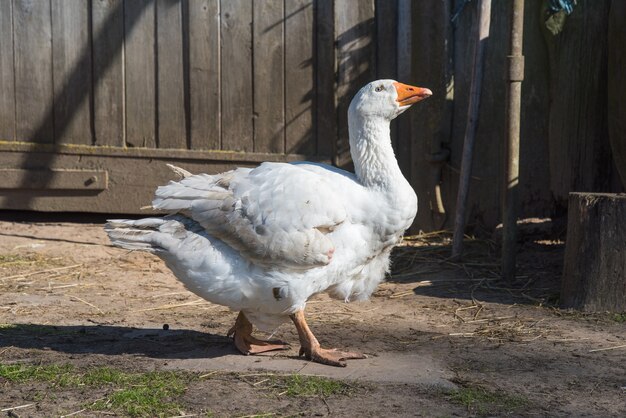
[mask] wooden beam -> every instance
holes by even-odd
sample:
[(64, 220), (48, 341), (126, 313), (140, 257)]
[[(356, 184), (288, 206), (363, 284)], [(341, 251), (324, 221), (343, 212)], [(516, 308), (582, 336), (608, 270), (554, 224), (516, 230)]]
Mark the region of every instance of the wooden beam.
[(306, 159), (312, 159), (316, 161), (329, 161), (330, 157), (315, 157), (299, 154), (281, 154), (223, 151), (179, 150), (144, 148), (126, 148), (73, 145), (34, 144), (25, 142), (0, 141), (0, 153), (5, 152), (37, 152), (53, 154), (97, 156), (140, 158), (157, 158), (173, 160), (203, 160), (208, 163), (216, 161), (252, 162), (275, 161), (281, 162), (298, 161)]
[(0, 185), (0, 189), (28, 189), (51, 190), (106, 190), (108, 183), (107, 171), (103, 170), (44, 169), (10, 169), (0, 168), (0, 175), (2, 182)]

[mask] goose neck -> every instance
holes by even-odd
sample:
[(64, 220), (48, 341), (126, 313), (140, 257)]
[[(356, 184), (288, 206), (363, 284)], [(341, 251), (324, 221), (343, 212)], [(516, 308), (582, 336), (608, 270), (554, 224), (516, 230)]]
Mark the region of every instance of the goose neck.
[(350, 117), (349, 125), (350, 147), (356, 175), (366, 187), (385, 188), (390, 188), (406, 182), (399, 167), (392, 147), (390, 133), (390, 121), (382, 117), (376, 118), (357, 117)]

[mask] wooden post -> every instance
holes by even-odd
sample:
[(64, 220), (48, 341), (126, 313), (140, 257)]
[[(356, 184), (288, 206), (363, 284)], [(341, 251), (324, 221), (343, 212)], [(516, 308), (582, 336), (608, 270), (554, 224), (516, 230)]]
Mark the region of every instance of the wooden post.
[(570, 307), (587, 311), (606, 311), (621, 312), (626, 311), (626, 194), (580, 193), (569, 193), (567, 241), (562, 282), (561, 301), (562, 307)]
[(505, 170), (505, 181), (503, 193), (503, 234), (501, 267), (502, 277), (510, 283), (514, 281), (516, 268), (517, 238), (518, 196), (519, 174), (520, 126), (521, 104), (521, 88), (524, 75), (524, 56), (522, 55), (524, 14), (524, 0), (514, 0), (511, 12), (511, 26), (508, 80), (507, 132)]

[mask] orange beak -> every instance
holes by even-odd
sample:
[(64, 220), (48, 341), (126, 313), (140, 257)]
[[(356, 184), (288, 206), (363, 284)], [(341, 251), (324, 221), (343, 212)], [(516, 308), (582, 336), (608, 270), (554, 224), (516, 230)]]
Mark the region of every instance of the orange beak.
[(417, 87), (397, 82), (393, 82), (394, 86), (397, 92), (397, 102), (402, 106), (412, 105), (413, 104), (429, 97), (432, 95), (432, 91), (430, 89), (426, 88)]

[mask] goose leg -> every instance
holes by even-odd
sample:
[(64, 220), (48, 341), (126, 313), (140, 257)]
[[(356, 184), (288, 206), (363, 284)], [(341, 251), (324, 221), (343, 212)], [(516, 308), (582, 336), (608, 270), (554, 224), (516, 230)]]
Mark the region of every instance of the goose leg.
[(240, 312), (234, 325), (228, 332), (227, 336), (231, 337), (232, 335), (236, 347), (242, 354), (246, 355), (255, 354), (277, 350), (284, 350), (289, 348), (288, 344), (282, 341), (276, 340), (272, 340), (268, 341), (260, 340), (252, 336), (253, 327), (242, 311)]
[(368, 357), (363, 354), (355, 352), (346, 352), (335, 349), (322, 349), (318, 341), (309, 328), (304, 317), (304, 310), (299, 310), (290, 316), (296, 327), (298, 332), (301, 345), (299, 356), (303, 355), (309, 360), (319, 363), (341, 367), (347, 367), (345, 360), (352, 359), (363, 359)]

